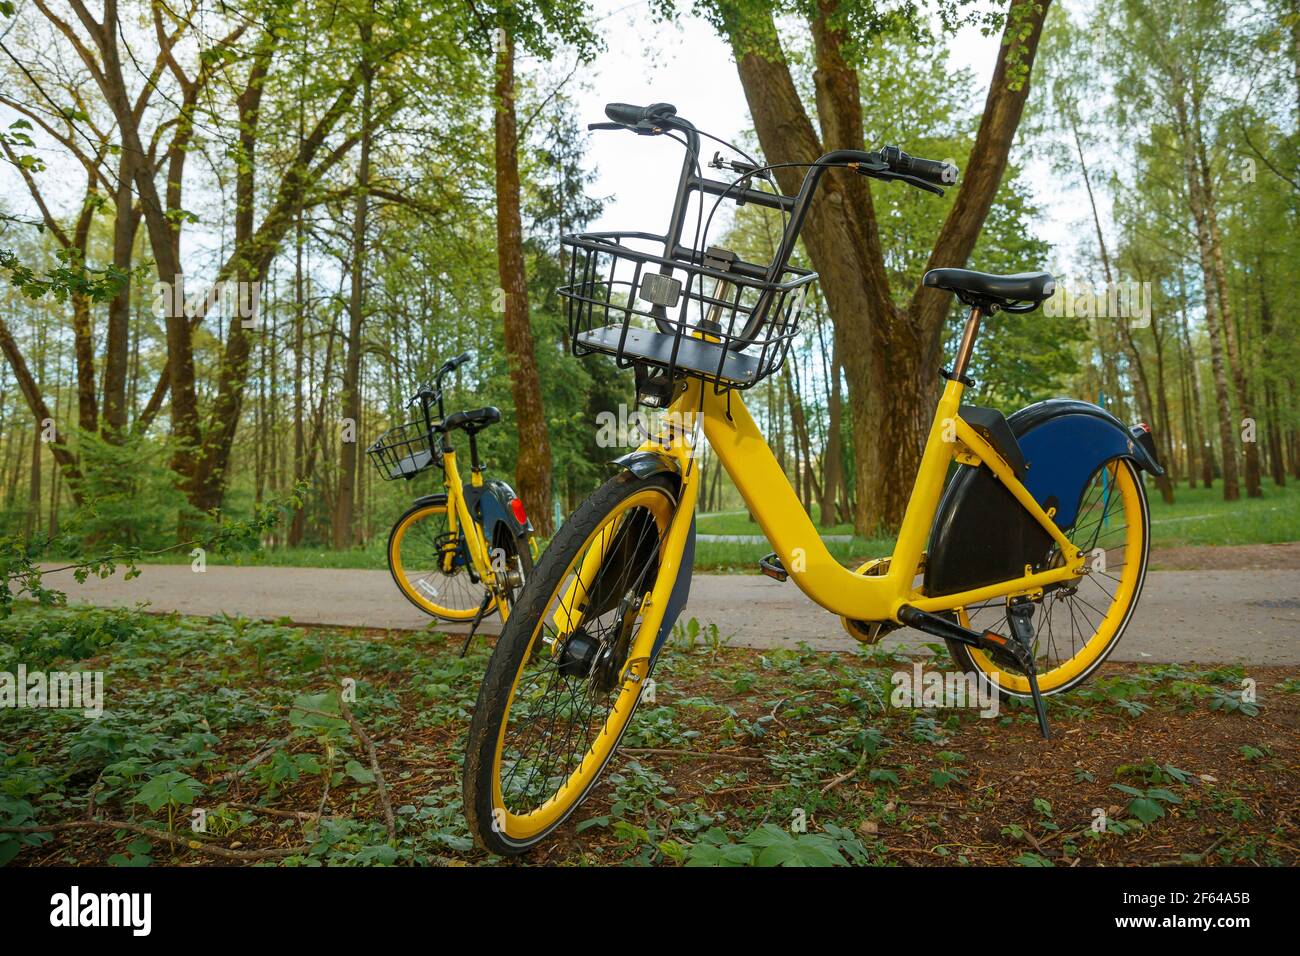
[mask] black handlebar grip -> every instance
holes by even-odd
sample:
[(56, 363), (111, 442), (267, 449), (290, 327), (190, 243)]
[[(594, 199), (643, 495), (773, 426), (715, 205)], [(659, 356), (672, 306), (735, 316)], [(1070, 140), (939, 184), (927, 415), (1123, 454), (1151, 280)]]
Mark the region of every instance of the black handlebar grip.
[(472, 355), (468, 352), (464, 352), (452, 360), (450, 364), (454, 368), (458, 367), (470, 361)]
[(615, 122), (633, 126), (645, 118), (647, 108), (621, 103), (611, 103), (606, 105), (605, 110), (607, 117)]
[(954, 165), (944, 162), (913, 157), (895, 146), (886, 146), (881, 151), (882, 160), (895, 172), (907, 175), (941, 186), (955, 184), (959, 169)]
[(955, 184), (959, 170), (955, 165), (944, 162), (911, 157), (911, 174), (939, 186)]

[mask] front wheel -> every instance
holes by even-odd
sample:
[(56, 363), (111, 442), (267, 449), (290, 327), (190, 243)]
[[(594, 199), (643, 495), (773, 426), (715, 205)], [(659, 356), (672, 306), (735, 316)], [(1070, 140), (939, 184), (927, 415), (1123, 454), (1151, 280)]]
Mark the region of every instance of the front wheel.
[(560, 826), (593, 788), (631, 720), (650, 669), (650, 659), (632, 655), (663, 558), (663, 543), (677, 505), (677, 481), (662, 475), (642, 479), (625, 471), (609, 480), (584, 501), (551, 542), (512, 609), (485, 673), (469, 730), (463, 777), (465, 810), (471, 830), (481, 847), (500, 855), (517, 855), (531, 848)]

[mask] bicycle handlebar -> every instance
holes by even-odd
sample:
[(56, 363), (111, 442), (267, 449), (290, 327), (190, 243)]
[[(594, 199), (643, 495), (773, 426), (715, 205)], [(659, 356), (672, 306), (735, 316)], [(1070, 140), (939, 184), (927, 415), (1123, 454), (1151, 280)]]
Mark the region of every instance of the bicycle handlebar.
[[(669, 103), (655, 103), (645, 107), (622, 103), (609, 103), (604, 111), (611, 122), (589, 124), (589, 129), (626, 129), (641, 135), (661, 135), (669, 131), (681, 132), (686, 149), (669, 227), (664, 237), (666, 258), (677, 258), (690, 192), (713, 195), (781, 210), (789, 215), (776, 255), (762, 277), (767, 282), (779, 282), (791, 257), (817, 185), (827, 168), (851, 168), (863, 175), (887, 181), (898, 180), (942, 196), (945, 186), (954, 184), (959, 170), (952, 164), (910, 156), (894, 145), (874, 152), (859, 150), (832, 150), (811, 163), (780, 164), (806, 167), (801, 187), (793, 197), (754, 189), (744, 180), (766, 173), (771, 167), (758, 167), (742, 173), (741, 178), (730, 184), (709, 179), (699, 173), (700, 132)], [(744, 342), (757, 330), (748, 324), (737, 338)], [(755, 308), (755, 318), (762, 311)]]
[(465, 352), (447, 361), (434, 373), (434, 386), (423, 383), (418, 385), (415, 394), (408, 400), (407, 407), (411, 407), (419, 402), (422, 406), (427, 422), (428, 418), (428, 406), (436, 402), (438, 406), (440, 419), (444, 417), (442, 405), (442, 380), (448, 374), (471, 360), (471, 353)]

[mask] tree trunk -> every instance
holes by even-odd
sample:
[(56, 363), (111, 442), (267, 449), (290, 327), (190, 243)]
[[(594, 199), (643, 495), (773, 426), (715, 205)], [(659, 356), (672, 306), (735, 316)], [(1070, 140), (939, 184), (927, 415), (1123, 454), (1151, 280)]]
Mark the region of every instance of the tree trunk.
[(515, 109), (514, 42), (504, 28), (498, 32), (495, 68), (495, 149), (498, 275), (504, 297), (504, 337), (519, 447), (515, 473), (517, 489), (536, 529), (544, 536), (552, 533), (551, 480), (552, 460), (530, 319), (522, 236), (517, 123)]
[[(128, 425), (127, 386), (131, 283), (128, 277), (109, 304), (103, 381), (104, 391), (104, 436), (108, 441), (121, 442)], [(133, 249), (140, 217), (133, 207), (131, 184), (132, 170), (129, 152), (124, 151), (120, 158), (118, 175), (119, 185), (115, 195), (115, 213), (113, 243), (114, 267), (129, 274), (133, 258)]]
[(817, 328), (820, 350), (823, 356), (823, 373), (826, 379), (827, 409), (827, 433), (822, 455), (823, 475), (819, 505), (821, 526), (829, 528), (839, 521), (845, 502), (836, 499), (842, 494), (843, 486), (842, 472), (840, 375), (838, 346), (834, 344), (834, 330), (832, 330), (832, 347), (828, 355), (822, 326), (819, 320)]
[[(361, 398), (360, 381), (363, 346), (362, 337), (366, 259), (366, 233), (369, 204), (368, 196), (370, 165), (373, 71), (368, 59), (363, 59), (362, 132), (357, 179), (358, 190), (354, 210), (350, 275), (349, 322), (346, 346), (342, 399), (343, 417), (351, 421), (354, 432), (350, 440), (340, 440), (338, 482), (332, 533), (333, 546), (337, 549), (351, 546), (355, 540), (353, 524), (358, 450), (356, 441), (360, 427)], [(363, 57), (367, 57), (371, 34), (370, 24), (366, 21), (361, 28)]]
[(1224, 500), (1238, 500), (1240, 496), (1236, 451), (1221, 326), (1216, 287), (1217, 279), (1213, 264), (1202, 179), (1199, 172), (1196, 151), (1196, 138), (1188, 118), (1185, 87), (1180, 85), (1175, 89), (1174, 108), (1183, 144), (1184, 168), (1188, 188), (1189, 206), (1193, 216), (1205, 294), (1205, 308), (1216, 400), (1216, 412), (1221, 444)]
[[(239, 127), (235, 199), (235, 256), (233, 273), (237, 289), (236, 308), (232, 308), (218, 377), (217, 394), (209, 414), (201, 447), (194, 463), (192, 504), (205, 512), (220, 508), (224, 497), (233, 442), (241, 418), (251, 350), (249, 331), (261, 328), (264, 321), (260, 302), (254, 292), (264, 282), (271, 257), (269, 249), (258, 248), (255, 238), (257, 143), (262, 93), (276, 39), (271, 31), (265, 32), (256, 47), (247, 85), (236, 100)], [(242, 307), (251, 306), (251, 316)]]
[[(98, 406), (95, 379), (95, 351), (91, 313), (91, 303), (86, 295), (74, 294), (71, 298), (78, 401), (78, 425), (84, 432), (93, 433), (98, 427)], [(93, 215), (92, 203), (94, 183), (92, 178), (85, 199), (85, 207), (79, 217), (74, 234), (73, 245), (84, 262)]]
[[(0, 351), (8, 360), (17, 380), (19, 390), (23, 395), (36, 424), (36, 448), (40, 446), (40, 432), (43, 422), (54, 417), (45, 401), (42, 391), (27, 365), (4, 319), (0, 316)], [(60, 433), (48, 446), (57, 464), (64, 470), (69, 480), (75, 482), (80, 478), (76, 460), (63, 442), (63, 437)], [(79, 505), (82, 501), (78, 485), (73, 483), (73, 498)]]
[(39, 422), (33, 433), (32, 457), (30, 466), (28, 504), (25, 526), (25, 535), (29, 540), (39, 527), (41, 496), (41, 468), (42, 428)]
[[(901, 522), (932, 414), (942, 329), (952, 295), (918, 285), (906, 309), (896, 308), (891, 297), (870, 191), (864, 178), (833, 173), (826, 176), (811, 207), (802, 236), (841, 342), (854, 344), (840, 353), (847, 374), (857, 489), (854, 525), (858, 534), (868, 535)], [(841, 52), (843, 37), (831, 26), (837, 4), (824, 1), (817, 10), (812, 23), (816, 61), (815, 84), (820, 140), (800, 99), (770, 16), (724, 23), (762, 148), (769, 163), (809, 163), (828, 149), (864, 147), (859, 82)], [(936, 241), (927, 267), (965, 265), (997, 191), (1028, 92), (1028, 80), (1048, 3), (1014, 0), (964, 182)], [(783, 193), (797, 192), (802, 170), (786, 168), (774, 171)]]
[(1191, 408), (1192, 420), (1194, 425), (1203, 487), (1207, 488), (1211, 487), (1214, 468), (1213, 461), (1213, 452), (1204, 422), (1202, 395), (1200, 385), (1199, 370), (1191, 343), (1189, 325), (1186, 312), (1186, 296), (1184, 291), (1181, 296), (1183, 304), (1180, 308), (1180, 329), (1183, 348), (1186, 359), (1189, 379), (1192, 393)]
[[(1145, 365), (1127, 318), (1113, 315), (1132, 367), (1136, 375), (1135, 390), (1141, 416), (1152, 429), (1157, 427)], [(1115, 280), (1093, 191), (1087, 163), (1073, 113), (1070, 120), (1080, 168), (1089, 202), (1108, 291), (1113, 288)], [(1173, 480), (1167, 472), (1154, 478), (1165, 504), (1174, 503)]]
[[(1217, 202), (1212, 175), (1201, 130), (1200, 104), (1198, 92), (1193, 90), (1193, 119), (1191, 130), (1196, 148), (1196, 156), (1201, 182), (1201, 199), (1219, 312), (1227, 353), (1228, 363), (1237, 399), (1238, 413), (1242, 419), (1253, 419), (1251, 400), (1245, 374), (1244, 358), (1238, 345), (1236, 328), (1234, 324), (1222, 247), (1222, 239), (1217, 216)], [(1261, 497), (1259, 452), (1257, 440), (1244, 441), (1245, 482), (1248, 497)], [(1244, 422), (1238, 422), (1238, 428), (1245, 428)]]

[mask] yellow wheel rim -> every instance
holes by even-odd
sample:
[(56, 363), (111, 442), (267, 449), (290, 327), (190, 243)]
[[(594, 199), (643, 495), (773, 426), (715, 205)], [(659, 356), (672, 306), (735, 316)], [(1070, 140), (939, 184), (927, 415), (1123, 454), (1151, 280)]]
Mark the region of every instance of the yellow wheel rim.
[[(390, 538), (388, 557), (394, 580), (407, 598), (431, 615), (453, 622), (472, 621), (477, 614), (484, 590), (482, 586), (471, 581), (463, 568), (456, 577), (464, 579), (464, 586), (457, 593), (464, 592), (466, 606), (456, 607), (441, 603), (434, 598), (443, 595), (435, 584), (433, 596), (419, 586), (421, 582), (453, 580), (436, 568), (417, 571), (406, 569), (402, 557), (402, 544), (409, 531), (421, 522), (440, 516), (446, 516), (447, 510), (445, 504), (434, 504), (413, 511), (406, 515), (395, 528)], [(496, 603), (494, 598), (484, 613), (489, 614), (495, 609)]]
[[(589, 788), (615, 749), (635, 708), (649, 669), (649, 660), (635, 657), (624, 666), (621, 684), (600, 728), (585, 742), (589, 744), (570, 771), (567, 761), (558, 777), (564, 777), (552, 794), (534, 807), (518, 814), (507, 807), (502, 786), (502, 770), (510, 719), (524, 673), (535, 658), (553, 662), (560, 640), (583, 623), (584, 610), (573, 605), (578, 589), (572, 584), (579, 576), (592, 573), (594, 561), (587, 557), (595, 549), (610, 546), (627, 516), (640, 507), (653, 517), (660, 541), (666, 536), (675, 505), (663, 491), (648, 489), (634, 493), (619, 503), (587, 538), (566, 569), (538, 621), (511, 688), (496, 745), (493, 770), (494, 826), (507, 838), (521, 841), (530, 839), (563, 819)], [(554, 640), (550, 647), (536, 648), (548, 630), (556, 631), (557, 621), (569, 628), (568, 633), (552, 633)], [(555, 665), (544, 662), (541, 671)], [(638, 643), (634, 635), (631, 646)]]
[[(1080, 582), (1081, 591), (1086, 583), (1093, 585), (1088, 598), (1082, 599), (1092, 612), (1081, 615), (1071, 614), (1069, 622), (1071, 652), (1068, 657), (1057, 657), (1054, 664), (1038, 672), (1039, 691), (1046, 694), (1067, 686), (1089, 672), (1106, 654), (1123, 631), (1139, 591), (1146, 561), (1146, 528), (1139, 481), (1130, 462), (1117, 460), (1104, 467), (1112, 488), (1111, 494), (1118, 499), (1125, 527), (1101, 548), (1107, 563), (1099, 567), (1093, 557), (1088, 558), (1093, 571)], [(1028, 680), (1019, 674), (1003, 671), (981, 650), (970, 648), (969, 653), (976, 666), (984, 673), (996, 679), (1001, 689), (1014, 694), (1030, 694)], [(1080, 532), (1087, 519), (1082, 512), (1070, 539), (1086, 553), (1091, 550), (1087, 536), (1092, 534), (1091, 529)], [(972, 627), (966, 608), (958, 610), (960, 624)], [(1113, 505), (1097, 519), (1097, 529), (1105, 524), (1107, 514), (1114, 514)], [(1045, 606), (1056, 599), (1051, 592), (1043, 598)], [(1113, 558), (1122, 550), (1122, 565), (1116, 566)], [(1091, 494), (1091, 489), (1085, 493), (1085, 506)], [(1086, 627), (1080, 621), (1086, 617), (1088, 623)]]

